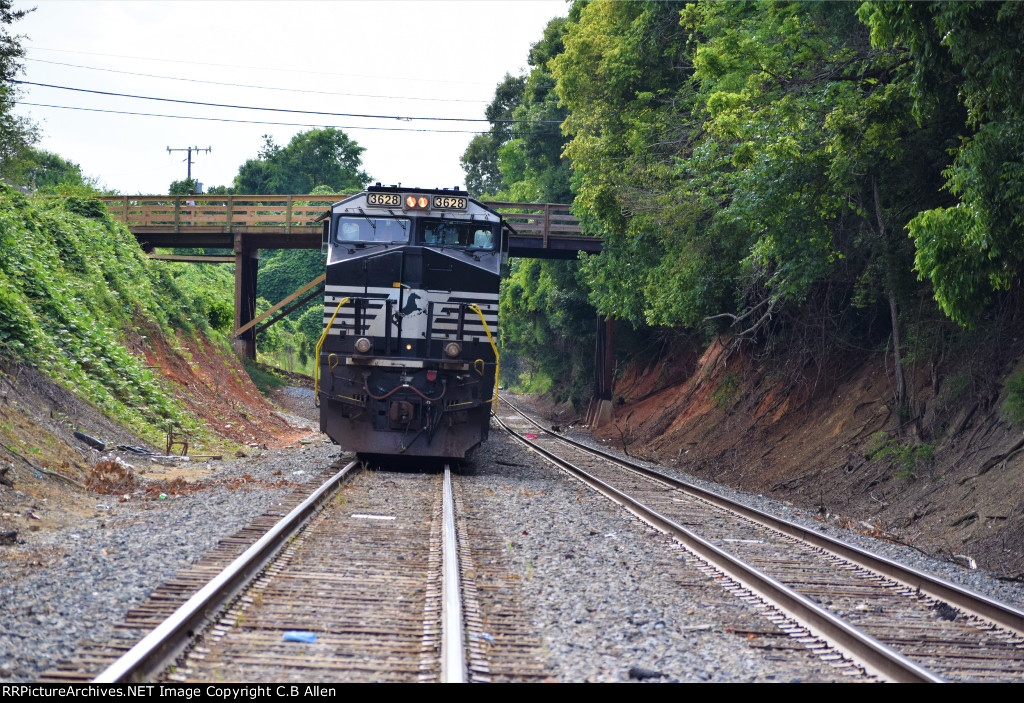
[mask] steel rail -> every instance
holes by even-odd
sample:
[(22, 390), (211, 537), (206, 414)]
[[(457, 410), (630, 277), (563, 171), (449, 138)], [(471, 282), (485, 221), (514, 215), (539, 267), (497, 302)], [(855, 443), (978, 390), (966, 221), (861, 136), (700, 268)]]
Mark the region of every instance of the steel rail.
[(523, 438), (495, 416), (496, 422), (517, 440), (654, 527), (677, 539), (699, 557), (725, 573), (744, 587), (769, 601), (835, 648), (850, 654), (869, 671), (893, 681), (911, 683), (940, 682), (944, 680), (867, 634), (851, 626), (811, 600), (770, 576), (702, 538), (674, 521), (547, 450)]
[(252, 579), (258, 576), (289, 540), (324, 503), (350, 472), (359, 465), (359, 461), (353, 461), (341, 469), (244, 552), (145, 637), (95, 678), (92, 683), (136, 682), (149, 680), (176, 660), (202, 630), (204, 625), (225, 608)]
[(444, 471), (443, 495), (442, 560), (442, 630), (441, 653), (441, 683), (463, 683), (467, 682), (465, 642), (462, 611), (459, 563), (450, 467), (446, 463)]
[(589, 446), (545, 428), (502, 397), (501, 401), (540, 430), (562, 441), (615, 462), (621, 466), (747, 518), (759, 524), (805, 542), (956, 607), (964, 611), (997, 624), (1020, 636), (1024, 636), (1024, 612), (972, 590), (823, 534), (795, 523), (734, 501), (722, 495)]

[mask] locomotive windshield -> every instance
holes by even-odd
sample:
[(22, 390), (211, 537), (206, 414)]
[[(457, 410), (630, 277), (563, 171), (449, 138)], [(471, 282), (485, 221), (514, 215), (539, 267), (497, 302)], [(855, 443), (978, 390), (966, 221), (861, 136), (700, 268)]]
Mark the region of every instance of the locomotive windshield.
[(483, 249), (490, 250), (494, 248), (495, 238), (494, 227), (492, 223), (484, 222), (473, 222), (448, 220), (434, 221), (427, 220), (424, 224), (423, 243), (427, 245)]
[(345, 216), (338, 219), (337, 238), (338, 242), (391, 243), (405, 243), (409, 241), (410, 221), (391, 218), (358, 217)]

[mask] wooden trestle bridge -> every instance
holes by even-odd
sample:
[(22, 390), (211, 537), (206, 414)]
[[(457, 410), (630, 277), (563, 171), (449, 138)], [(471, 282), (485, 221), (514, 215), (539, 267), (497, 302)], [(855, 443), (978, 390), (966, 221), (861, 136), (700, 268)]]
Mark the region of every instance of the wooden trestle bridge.
[[(182, 262), (235, 264), (234, 328), (233, 335), (238, 353), (255, 359), (257, 333), (323, 293), (325, 276), (321, 275), (258, 316), (255, 312), (258, 262), (260, 249), (321, 249), (323, 229), (320, 219), (344, 195), (194, 195), (175, 196), (141, 195), (102, 197), (111, 216), (126, 224), (144, 250), (153, 259)], [(582, 234), (578, 219), (571, 214), (570, 205), (546, 203), (516, 203), (487, 201), (483, 203), (500, 213), (510, 226), (509, 255), (517, 258), (576, 259), (579, 252), (600, 253), (603, 240)], [(611, 327), (599, 316), (595, 398), (611, 400)], [(197, 248), (230, 251), (230, 254), (179, 255), (157, 251), (172, 248)]]

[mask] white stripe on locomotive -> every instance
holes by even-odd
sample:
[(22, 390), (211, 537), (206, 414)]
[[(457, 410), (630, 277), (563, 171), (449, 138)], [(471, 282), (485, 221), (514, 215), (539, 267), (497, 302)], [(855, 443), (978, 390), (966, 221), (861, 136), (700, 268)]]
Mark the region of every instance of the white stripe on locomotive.
[[(334, 317), (334, 323), (328, 333), (338, 336), (342, 332), (377, 337), (386, 336), (385, 300), (391, 298), (393, 315), (398, 307), (399, 289), (378, 287), (328, 286), (325, 296), (324, 321), (325, 327)], [(413, 295), (424, 302), (422, 307), (416, 306), (415, 311), (402, 316), (402, 337), (407, 338), (426, 338), (426, 302), (433, 302), (435, 313), (433, 327), (435, 337), (447, 339), (457, 337), (460, 304), (478, 304), (492, 336), (498, 332), (498, 294), (457, 291), (452, 292), (415, 289), (404, 289), (403, 301), (406, 305)], [(466, 310), (463, 322), (463, 338), (486, 339), (485, 327), (474, 311)], [(345, 297), (375, 298), (366, 303), (362, 313), (363, 323), (358, 331), (354, 329), (356, 312), (354, 303), (348, 302), (338, 310), (338, 303)]]

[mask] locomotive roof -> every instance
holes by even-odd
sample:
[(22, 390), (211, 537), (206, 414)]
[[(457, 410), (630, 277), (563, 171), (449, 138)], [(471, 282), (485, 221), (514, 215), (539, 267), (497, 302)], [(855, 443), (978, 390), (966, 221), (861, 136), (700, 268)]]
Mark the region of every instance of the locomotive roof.
[(429, 189), (404, 187), (399, 184), (395, 185), (385, 186), (379, 182), (366, 188), (366, 192), (393, 192), (404, 193), (427, 194), (449, 195), (460, 196), (469, 196), (468, 192), (457, 186), (453, 188), (441, 188)]
[[(334, 204), (331, 209), (335, 213), (342, 212), (356, 206), (361, 209), (387, 212), (394, 216), (416, 214), (422, 216), (435, 216), (440, 215), (457, 218), (469, 215), (491, 215), (496, 220), (502, 220), (501, 214), (472, 197), (464, 190), (458, 188), (446, 189), (429, 189), (406, 187), (399, 185), (383, 186), (379, 182), (367, 187), (366, 191), (349, 197)], [(395, 193), (403, 196), (414, 195), (448, 196), (466, 198), (470, 205), (465, 209), (430, 209), (410, 211), (404, 210), (401, 206), (391, 207), (371, 206), (366, 203), (367, 195), (371, 193)]]

